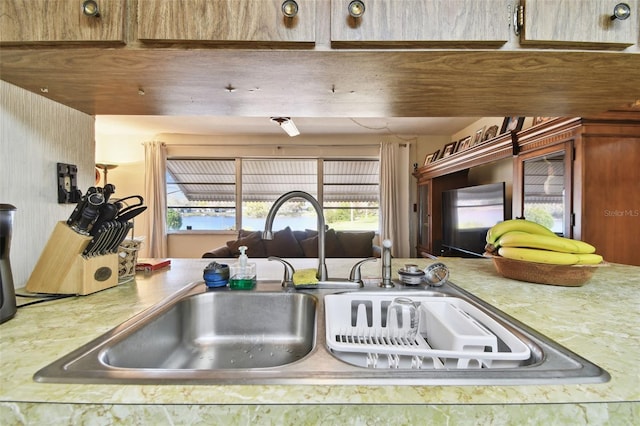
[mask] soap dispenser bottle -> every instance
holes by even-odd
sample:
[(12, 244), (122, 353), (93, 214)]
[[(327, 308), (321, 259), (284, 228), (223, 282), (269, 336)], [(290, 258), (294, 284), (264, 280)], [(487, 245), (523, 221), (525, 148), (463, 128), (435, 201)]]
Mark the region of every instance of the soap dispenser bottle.
[(239, 246), (240, 255), (237, 263), (231, 265), (230, 271), (229, 288), (237, 290), (250, 290), (254, 288), (256, 284), (256, 263), (249, 263), (248, 257), (245, 253), (247, 246)]

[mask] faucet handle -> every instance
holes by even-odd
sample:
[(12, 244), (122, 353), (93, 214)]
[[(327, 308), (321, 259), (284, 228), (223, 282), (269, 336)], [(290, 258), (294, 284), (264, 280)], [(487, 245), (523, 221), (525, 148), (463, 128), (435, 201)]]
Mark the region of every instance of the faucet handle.
[(293, 284), (293, 276), (295, 272), (294, 267), (290, 263), (279, 257), (275, 256), (269, 256), (268, 259), (270, 261), (278, 261), (282, 263), (284, 267), (284, 274), (282, 282), (282, 287), (286, 287)]
[(349, 281), (358, 283), (362, 283), (361, 274), (361, 265), (367, 262), (372, 261), (374, 262), (378, 260), (377, 259), (376, 257), (369, 257), (358, 262), (353, 266), (350, 272), (349, 279)]

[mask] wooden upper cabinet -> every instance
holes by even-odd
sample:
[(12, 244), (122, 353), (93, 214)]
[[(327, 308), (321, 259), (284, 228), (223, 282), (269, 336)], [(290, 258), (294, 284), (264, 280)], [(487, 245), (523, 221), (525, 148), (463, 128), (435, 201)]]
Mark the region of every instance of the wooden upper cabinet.
[(360, 18), (351, 17), (347, 8), (352, 0), (331, 0), (331, 44), (336, 47), (371, 47), (376, 45), (394, 47), (466, 46), (471, 47), (498, 47), (509, 41), (509, 11), (510, 5), (508, 1), (501, 0), (362, 0), (366, 9)]
[(523, 12), (522, 10), (523, 24), (520, 42), (524, 46), (529, 46), (577, 48), (617, 48), (622, 49), (638, 42), (638, 0), (627, 0), (623, 2), (630, 6), (631, 14), (626, 20), (611, 19), (616, 5), (622, 1), (618, 0), (522, 0)]
[(126, 0), (95, 0), (99, 8), (99, 17), (85, 15), (82, 10), (83, 0), (0, 0), (0, 45), (54, 44), (81, 43), (119, 44), (124, 42), (124, 21)]
[(283, 0), (139, 0), (138, 5), (138, 39), (143, 41), (164, 42), (223, 42), (227, 44), (237, 42), (293, 43), (298, 45), (302, 43), (315, 43), (315, 0), (296, 0), (298, 7), (298, 14), (291, 18), (285, 17), (282, 11)]

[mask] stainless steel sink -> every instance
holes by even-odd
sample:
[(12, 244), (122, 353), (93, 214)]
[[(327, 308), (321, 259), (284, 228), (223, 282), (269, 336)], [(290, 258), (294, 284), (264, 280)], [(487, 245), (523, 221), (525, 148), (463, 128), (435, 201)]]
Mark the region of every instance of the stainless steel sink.
[(209, 292), (186, 297), (173, 305), (170, 309), (158, 313), (101, 352), (101, 361), (108, 366), (129, 369), (160, 369), (199, 370), (265, 368), (286, 365), (301, 359), (313, 349), (315, 341), (316, 298), (306, 294), (285, 293), (231, 292)]
[[(596, 383), (610, 380), (607, 372), (451, 283), (436, 289), (397, 286), (391, 290), (372, 287), (351, 291), (331, 289), (317, 290), (282, 290), (279, 282), (259, 282), (255, 291), (207, 290), (203, 283), (192, 283), (176, 294), (40, 370), (34, 376), (35, 381), (72, 383), (201, 384), (325, 384), (466, 385)], [(352, 362), (328, 347), (324, 297), (331, 294), (358, 295), (359, 299), (372, 296), (428, 298), (464, 302), (507, 330), (528, 348), (528, 357), (504, 367), (499, 362), (491, 368), (451, 368), (444, 362), (445, 368), (372, 368)]]

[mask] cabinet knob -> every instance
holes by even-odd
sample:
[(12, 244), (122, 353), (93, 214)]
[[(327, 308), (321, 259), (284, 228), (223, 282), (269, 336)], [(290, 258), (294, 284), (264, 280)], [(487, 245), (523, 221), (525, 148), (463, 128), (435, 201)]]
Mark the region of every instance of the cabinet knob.
[(629, 5), (625, 3), (618, 3), (614, 8), (613, 15), (609, 18), (613, 21), (617, 19), (620, 20), (624, 20), (628, 19), (631, 13), (631, 11)]
[(298, 5), (296, 1), (292, 0), (287, 0), (282, 3), (281, 9), (284, 16), (288, 18), (292, 18), (296, 16), (298, 12)]
[(365, 5), (363, 1), (358, 0), (354, 0), (349, 3), (348, 8), (349, 15), (354, 18), (359, 18), (364, 14), (365, 10)]
[(101, 17), (99, 7), (96, 1), (94, 0), (85, 0), (82, 4), (82, 11), (85, 16), (93, 17), (97, 18)]

